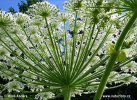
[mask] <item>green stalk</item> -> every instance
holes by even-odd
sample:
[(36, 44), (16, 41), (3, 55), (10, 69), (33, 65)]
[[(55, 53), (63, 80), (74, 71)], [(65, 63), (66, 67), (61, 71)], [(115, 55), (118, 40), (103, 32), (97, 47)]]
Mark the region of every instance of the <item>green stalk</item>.
[[(87, 62), (83, 65), (83, 68), (87, 66), (88, 66), (88, 65), (92, 60), (97, 53), (103, 45), (103, 44), (106, 40), (108, 35), (109, 35), (109, 31), (110, 31), (112, 25), (110, 25), (109, 29), (108, 29), (106, 34), (103, 38), (103, 39), (99, 45), (96, 50), (91, 56)], [(83, 75), (85, 75), (85, 74), (84, 73), (81, 77), (81, 75), (79, 75), (78, 80), (77, 80), (76, 78), (74, 82), (76, 82), (80, 79), (84, 78), (82, 77)], [(87, 74), (87, 72), (85, 77), (87, 76), (88, 75), (89, 75), (90, 72), (88, 70), (88, 74)]]
[(64, 96), (64, 100), (71, 100), (71, 90), (69, 86), (67, 87), (65, 87), (63, 92)]
[(106, 66), (106, 69), (101, 79), (101, 81), (98, 89), (96, 94), (94, 98), (94, 100), (100, 100), (102, 96), (103, 92), (107, 82), (107, 80), (114, 65), (119, 54), (119, 52), (120, 50), (126, 35), (128, 34), (128, 32), (134, 23), (137, 17), (137, 11), (135, 11), (133, 15), (125, 27), (120, 36), (118, 40), (114, 49), (114, 52), (112, 53), (108, 63)]
[(73, 44), (72, 49), (70, 61), (70, 67), (69, 71), (71, 74), (74, 63), (75, 52), (76, 50), (75, 51), (76, 47), (75, 49), (76, 45), (77, 35), (78, 34), (77, 31), (76, 27), (77, 23), (78, 12), (76, 10), (75, 14), (76, 13), (75, 17), (74, 26), (73, 41)]
[[(45, 65), (41, 64), (39, 61), (39, 59), (32, 54), (31, 54), (27, 51), (22, 48), (23, 47), (27, 48), (23, 42), (22, 41), (22, 45), (19, 45), (14, 39), (14, 37), (13, 39), (4, 27), (3, 26), (3, 30), (12, 41), (12, 43), (13, 41), (15, 45), (29, 58), (31, 59), (29, 60), (31, 60), (38, 66), (40, 66), (38, 67), (42, 69), (40, 70), (36, 67), (32, 65), (27, 61), (26, 61), (20, 57), (18, 55), (17, 57), (20, 61), (26, 64), (36, 71), (35, 73), (38, 71), (44, 75), (46, 75), (46, 77), (50, 78), (49, 81), (51, 78), (51, 80), (55, 81), (56, 79), (54, 79), (56, 78), (52, 79), (54, 75), (56, 77), (57, 77), (56, 74), (51, 72), (47, 71), (47, 67), (46, 69)], [(1, 39), (0, 42), (1, 40), (3, 44), (12, 52), (14, 51), (3, 41)], [(51, 77), (50, 73), (55, 74)], [(46, 73), (42, 72), (41, 70), (45, 71)], [(59, 76), (57, 79), (59, 79), (60, 81)], [(47, 72), (49, 74), (46, 74)]]

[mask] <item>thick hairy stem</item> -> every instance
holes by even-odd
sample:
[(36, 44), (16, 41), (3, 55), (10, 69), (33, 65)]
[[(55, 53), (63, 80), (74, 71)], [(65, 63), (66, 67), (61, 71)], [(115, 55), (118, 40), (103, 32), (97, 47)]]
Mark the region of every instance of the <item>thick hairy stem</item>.
[(126, 35), (127, 35), (128, 32), (134, 23), (137, 17), (137, 10), (136, 13), (135, 11), (133, 15), (125, 27), (120, 36), (118, 40), (114, 49), (114, 52), (112, 53), (108, 63), (106, 66), (106, 69), (103, 75), (98, 89), (96, 94), (94, 98), (94, 100), (100, 100), (102, 96), (104, 89), (106, 85), (107, 81), (108, 78), (115, 63), (119, 53), (119, 49), (120, 50)]

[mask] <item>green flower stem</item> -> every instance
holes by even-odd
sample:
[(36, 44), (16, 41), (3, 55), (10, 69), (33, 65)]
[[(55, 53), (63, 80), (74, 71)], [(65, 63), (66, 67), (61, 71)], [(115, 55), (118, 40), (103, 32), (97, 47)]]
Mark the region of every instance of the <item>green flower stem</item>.
[[(56, 64), (55, 58), (51, 52), (48, 46), (47, 45), (46, 41), (45, 43), (46, 49), (47, 49), (50, 55), (53, 59), (53, 60), (57, 67), (57, 62)], [(39, 32), (42, 34), (44, 34), (40, 29), (40, 27), (38, 27)], [(46, 56), (45, 52), (44, 50), (44, 53)], [(52, 62), (50, 60), (47, 61)], [(52, 63), (51, 64), (54, 66)], [(48, 56), (47, 55), (47, 57), (48, 57)]]
[[(95, 73), (90, 76), (86, 77), (88, 78), (82, 79), (82, 78), (78, 80), (81, 80), (77, 82), (76, 80), (77, 84), (76, 82), (75, 85), (80, 84), (84, 83), (82, 82), (87, 82), (94, 79), (102, 76), (104, 71), (105, 71), (105, 68), (104, 68), (98, 72)], [(122, 64), (117, 64), (113, 67), (112, 71), (113, 69), (115, 72), (116, 69), (121, 67), (129, 63), (137, 58), (137, 56), (135, 56), (126, 61), (121, 63)], [(94, 66), (98, 67), (95, 65), (94, 65)], [(91, 72), (92, 74), (92, 69)], [(85, 77), (87, 76), (82, 76)], [(97, 65), (98, 65), (98, 64), (97, 63)], [(89, 71), (90, 71), (90, 70), (89, 69)], [(85, 72), (85, 74), (86, 74), (86, 73)]]
[(81, 76), (76, 80), (73, 82), (76, 83), (74, 82), (79, 83), (79, 81), (82, 81), (82, 79), (89, 75), (89, 74), (94, 72), (96, 68), (97, 68), (102, 64), (105, 62), (106, 62), (107, 59), (108, 61), (109, 56), (106, 57), (100, 61), (98, 61), (100, 62), (94, 65), (87, 71), (83, 74), (81, 75), (83, 76)]
[(105, 35), (97, 48), (93, 53), (89, 59), (85, 64), (84, 66), (88, 66), (88, 65), (96, 55), (105, 42), (110, 32), (110, 30), (112, 26), (112, 24), (111, 24), (106, 33), (106, 35)]
[(129, 58), (124, 62), (120, 64), (115, 65), (113, 69), (114, 70), (116, 70), (121, 67), (131, 62), (131, 61), (135, 61), (133, 60), (137, 59), (137, 53), (136, 56), (135, 56), (131, 58)]
[[(62, 76), (58, 73), (61, 73), (57, 70), (56, 65), (57, 67), (58, 65), (56, 62), (55, 58), (51, 52), (48, 46), (47, 45), (46, 41), (45, 43), (46, 47), (48, 51), (49, 52), (51, 57), (52, 57), (54, 62), (56, 66), (55, 66), (53, 65), (50, 59), (49, 60), (47, 55), (46, 57), (46, 52), (43, 50), (45, 57), (46, 58), (48, 58), (44, 61), (46, 62), (47, 62), (47, 63), (51, 68), (52, 69), (53, 69), (57, 72), (56, 75)], [(40, 33), (43, 34), (43, 33), (40, 29), (40, 27), (38, 27)], [(41, 46), (41, 48), (42, 48), (42, 47)]]
[[(35, 82), (40, 83), (37, 85), (48, 85), (46, 84), (50, 85), (51, 85), (51, 84), (44, 81), (40, 81), (38, 80), (25, 75), (20, 74), (15, 71), (13, 71), (9, 69), (8, 71), (13, 74), (16, 74), (23, 77), (31, 80), (35, 80)], [(24, 81), (21, 79), (17, 77), (13, 76), (14, 78), (22, 81), (23, 82), (27, 83), (28, 82)], [(8, 75), (11, 76), (11, 74), (7, 74), (6, 72), (4, 73)], [(2, 71), (3, 73), (5, 72), (3, 71)], [(32, 81), (31, 83), (33, 83)], [(1, 65), (0, 64), (0, 66), (1, 66)], [(6, 65), (5, 64), (5, 66), (6, 66)]]
[(84, 30), (82, 36), (81, 38), (80, 36), (80, 45), (77, 56), (76, 61), (74, 67), (74, 71), (75, 69), (75, 68), (80, 58), (80, 54), (82, 49), (81, 50), (82, 46), (82, 43), (84, 39), (83, 40), (85, 32), (87, 23), (87, 17), (84, 25)]
[[(47, 27), (49, 38), (52, 45), (51, 44), (53, 52), (55, 56), (55, 61), (57, 62), (58, 66), (57, 67), (59, 71), (61, 74), (60, 79), (61, 77), (63, 81), (63, 83), (66, 79), (65, 80), (64, 75), (66, 78), (65, 74), (64, 67), (61, 61), (60, 56), (58, 52), (58, 49), (55, 42), (54, 37), (52, 40), (52, 35), (51, 31), (50, 26), (48, 23), (47, 18), (45, 18), (45, 20)], [(62, 76), (63, 76), (64, 77), (62, 77)]]
[[(46, 78), (52, 79), (50, 78), (51, 76), (50, 76), (45, 73), (44, 73), (36, 67), (31, 64), (23, 59), (20, 56), (17, 56), (17, 57), (21, 62), (23, 62), (25, 65), (29, 66), (33, 70), (34, 73), (37, 73), (37, 75), (39, 75), (39, 73), (42, 73), (42, 74), (40, 74), (41, 77), (43, 77), (44, 80)], [(7, 50), (11, 53), (14, 51), (5, 42), (1, 40), (5, 45), (2, 46), (7, 46), (5, 48), (7, 48)], [(22, 65), (18, 65), (17, 62), (15, 62), (18, 66), (22, 66)], [(6, 57), (8, 57), (9, 58), (7, 55)], [(12, 59), (10, 58), (10, 60)], [(53, 80), (55, 80), (54, 78)], [(29, 57), (26, 55), (26, 56)], [(37, 63), (34, 63), (37, 64)], [(24, 68), (22, 67), (22, 68)], [(23, 65), (24, 66), (24, 65)], [(40, 67), (40, 66), (39, 66)]]
[[(92, 60), (97, 53), (103, 45), (106, 40), (108, 35), (109, 35), (110, 30), (112, 26), (111, 24), (106, 34), (101, 42), (94, 53), (93, 53), (89, 59), (83, 66), (84, 69), (87, 65), (88, 67), (88, 65)], [(75, 79), (74, 82), (77, 82), (80, 78), (80, 80), (83, 79), (83, 74), (82, 77), (80, 74), (78, 78), (79, 79)], [(87, 75), (91, 74), (90, 73), (88, 70), (88, 74), (86, 72), (86, 76)], [(85, 74), (84, 76), (86, 77)]]
[(100, 100), (102, 96), (103, 92), (107, 82), (107, 80), (113, 67), (113, 65), (114, 65), (119, 53), (119, 49), (120, 50), (125, 37), (130, 29), (134, 23), (137, 17), (137, 10), (136, 13), (135, 11), (133, 15), (125, 27), (118, 40), (114, 49), (114, 52), (112, 53), (108, 63), (106, 66), (106, 69), (103, 75), (98, 89), (96, 94), (94, 98), (94, 100)]
[(65, 87), (63, 92), (64, 96), (64, 100), (71, 100), (71, 89), (68, 85), (68, 87)]
[(76, 71), (71, 80), (74, 81), (75, 78), (76, 80), (76, 76), (77, 78), (81, 70), (82, 66), (83, 65), (85, 60), (86, 60), (86, 56), (85, 55), (88, 50), (88, 48), (91, 42), (94, 30), (95, 30), (95, 24), (96, 26), (95, 22), (93, 26), (90, 30), (90, 34), (89, 39), (87, 39), (85, 44), (83, 52), (82, 52), (76, 65), (75, 64), (76, 68), (75, 70), (77, 70), (77, 73)]
[[(48, 73), (48, 71), (46, 71), (45, 67), (39, 61), (37, 57), (36, 57), (34, 59), (30, 57), (33, 57), (34, 55), (32, 56), (32, 55), (30, 55), (30, 53), (26, 53), (27, 52), (26, 50), (24, 51), (23, 48), (21, 47), (22, 45), (21, 46), (12, 38), (9, 33), (7, 32), (7, 30), (3, 27), (4, 32), (8, 35), (9, 38), (11, 39), (20, 50), (23, 52), (27, 57), (30, 58), (31, 60), (34, 61), (36, 65), (39, 65), (40, 68)], [(32, 65), (31, 64), (23, 59), (21, 59), (21, 57), (18, 56), (16, 57), (23, 62), (32, 68), (32, 69), (34, 69), (44, 74), (43, 75), (47, 76), (48, 78), (50, 78), (51, 80), (55, 81), (56, 79), (54, 78), (54, 79), (52, 79), (53, 78), (53, 76), (52, 77), (45, 73), (43, 73), (41, 70), (38, 69), (39, 69)], [(1, 40), (7, 48), (8, 47), (8, 49), (10, 49), (11, 52), (13, 52), (13, 50), (5, 42)], [(49, 72), (50, 74), (51, 72)], [(53, 72), (52, 74), (54, 74)], [(25, 44), (24, 44), (25, 45)], [(54, 75), (55, 76), (55, 75)], [(58, 80), (58, 79), (57, 80)], [(62, 83), (62, 82), (61, 83)]]
[(100, 100), (102, 96), (103, 92), (107, 82), (107, 80), (109, 76), (113, 66), (116, 60), (119, 53), (116, 52), (112, 54), (108, 63), (106, 67), (106, 69), (101, 80), (99, 87), (96, 94), (94, 98), (94, 100)]
[[(65, 73), (66, 71), (66, 75), (67, 79), (66, 77), (67, 80), (68, 78), (67, 83), (70, 77), (69, 74), (70, 76), (70, 72), (67, 70), (69, 70), (68, 66), (69, 68), (68, 62), (69, 64), (68, 59), (68, 52), (67, 47), (68, 49), (67, 38), (67, 32), (65, 31), (66, 29), (66, 22), (63, 23), (64, 25), (65, 36), (63, 37), (64, 39), (64, 44), (63, 42), (64, 48), (64, 58), (65, 64), (66, 62), (65, 68), (66, 66), (65, 70), (66, 68)], [(62, 54), (62, 59), (63, 59), (63, 55)], [(61, 47), (60, 46), (60, 48), (61, 48)], [(63, 60), (62, 60), (62, 61), (63, 61)]]
[(82, 47), (83, 40), (84, 42), (84, 37), (87, 23), (87, 19), (86, 19), (84, 27), (84, 32), (83, 30), (84, 34), (83, 32), (82, 37), (80, 37), (80, 45), (77, 56), (74, 67), (72, 72), (71, 77), (73, 77), (76, 72), (76, 70), (79, 68), (77, 66), (80, 61), (80, 60), (82, 56), (83, 51), (82, 53), (83, 50)]
[(124, 83), (122, 83), (122, 84), (111, 87), (109, 87), (105, 90), (115, 89), (124, 85), (126, 84)]
[(46, 18), (45, 19), (45, 20), (47, 27), (49, 38), (52, 45), (51, 44), (53, 52), (55, 56), (55, 59), (58, 65), (59, 67), (61, 63), (59, 58), (60, 58), (57, 52), (57, 48), (56, 48), (54, 40), (52, 38), (50, 27)]
[(75, 49), (76, 45), (77, 35), (78, 34), (77, 31), (76, 27), (77, 23), (78, 11), (76, 11), (75, 14), (74, 29), (73, 38), (73, 42), (71, 55), (70, 62), (70, 67), (68, 71), (71, 73), (69, 74), (71, 74), (73, 70), (71, 70), (75, 67), (73, 67), (74, 63), (74, 60), (76, 48)]

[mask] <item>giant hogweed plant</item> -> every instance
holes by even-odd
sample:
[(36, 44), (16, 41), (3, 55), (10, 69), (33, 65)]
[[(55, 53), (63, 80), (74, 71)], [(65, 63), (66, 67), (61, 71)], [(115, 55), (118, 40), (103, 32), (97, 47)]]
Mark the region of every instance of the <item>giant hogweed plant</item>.
[[(64, 100), (70, 100), (73, 95), (84, 93), (96, 93), (94, 100), (100, 100), (104, 90), (114, 88), (120, 86), (124, 84), (137, 83), (136, 73), (137, 75), (137, 64), (135, 61), (137, 58), (137, 28), (136, 24), (137, 12), (137, 0), (92, 0), (71, 0), (64, 3), (65, 12), (61, 12), (57, 7), (47, 2), (37, 3), (31, 6), (27, 14), (19, 13), (11, 14), (0, 10), (0, 76), (4, 79), (8, 79), (9, 81), (1, 92), (7, 89), (9, 93), (13, 91), (23, 93), (37, 93), (36, 98), (45, 99), (51, 98), (55, 98), (59, 96), (64, 96)], [(26, 91), (24, 87), (28, 87), (31, 91)], [(113, 83), (116, 85), (112, 87), (109, 86)]]

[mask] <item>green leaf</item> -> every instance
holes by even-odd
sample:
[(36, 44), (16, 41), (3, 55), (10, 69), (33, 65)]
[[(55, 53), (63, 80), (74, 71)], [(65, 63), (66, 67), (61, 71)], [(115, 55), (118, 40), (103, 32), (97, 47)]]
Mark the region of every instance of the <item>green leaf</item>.
[(124, 50), (121, 50), (117, 58), (117, 61), (120, 62), (127, 60), (126, 59), (126, 54)]
[(114, 52), (114, 48), (116, 46), (112, 43), (111, 42), (108, 46), (108, 54), (110, 55)]
[(131, 47), (135, 41), (133, 40), (128, 42), (125, 41), (123, 42), (122, 49), (127, 49)]

